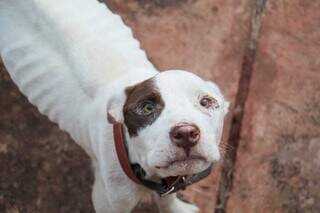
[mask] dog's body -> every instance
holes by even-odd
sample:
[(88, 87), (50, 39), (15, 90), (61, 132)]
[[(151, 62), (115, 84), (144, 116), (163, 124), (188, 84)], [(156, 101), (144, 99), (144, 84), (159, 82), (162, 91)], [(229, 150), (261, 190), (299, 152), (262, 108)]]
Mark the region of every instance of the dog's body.
[[(12, 78), (19, 88), (38, 109), (70, 134), (74, 139), (88, 154), (92, 160), (95, 176), (93, 191), (93, 203), (97, 212), (121, 213), (130, 211), (141, 198), (152, 191), (134, 183), (128, 178), (120, 167), (113, 142), (112, 123), (124, 123), (130, 161), (141, 165), (150, 179), (197, 173), (205, 169), (220, 157), (218, 147), (220, 140), (224, 116), (227, 110), (227, 104), (217, 87), (212, 83), (204, 81), (193, 74), (182, 71), (175, 71), (159, 73), (147, 59), (144, 52), (139, 48), (139, 43), (133, 39), (131, 31), (122, 22), (120, 17), (110, 12), (105, 5), (94, 0), (0, 0), (0, 54)], [(161, 212), (196, 212), (198, 208), (177, 200), (173, 194), (157, 200)], [(180, 139), (190, 133), (187, 138)]]

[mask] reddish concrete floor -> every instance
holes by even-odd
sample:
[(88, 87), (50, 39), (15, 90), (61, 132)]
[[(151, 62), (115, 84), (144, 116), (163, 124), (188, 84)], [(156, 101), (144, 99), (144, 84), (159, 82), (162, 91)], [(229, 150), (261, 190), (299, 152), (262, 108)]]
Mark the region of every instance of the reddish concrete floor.
[[(232, 0), (106, 0), (110, 8), (121, 15), (126, 23), (130, 26), (151, 60), (161, 70), (175, 68), (191, 70), (206, 79), (217, 82), (232, 104), (231, 111), (226, 120), (223, 142), (234, 141), (240, 146), (226, 153), (225, 162), (234, 161), (225, 171), (228, 178), (220, 180), (223, 160), (219, 163), (210, 177), (191, 187), (180, 195), (186, 199), (197, 204), (204, 213), (214, 212), (218, 193), (223, 199), (219, 212), (317, 212), (320, 202), (319, 169), (320, 135), (320, 87), (320, 42), (320, 3), (316, 1)], [(93, 212), (91, 200), (91, 188), (93, 180), (88, 157), (66, 134), (40, 114), (19, 92), (9, 78), (4, 68), (0, 67), (0, 212)], [(136, 212), (157, 212), (153, 204), (138, 205)], [(239, 82), (249, 71), (252, 75), (251, 80)], [(249, 90), (247, 99), (244, 95), (246, 86)], [(229, 182), (230, 188), (225, 187), (225, 182)], [(242, 100), (245, 107), (239, 104)]]
[(235, 177), (226, 211), (231, 213), (262, 212), (319, 212), (320, 206), (320, 88), (320, 1), (302, 1), (294, 0), (285, 2), (273, 0), (268, 0), (262, 19), (260, 36), (252, 77), (248, 99), (246, 105), (240, 144), (235, 169)]

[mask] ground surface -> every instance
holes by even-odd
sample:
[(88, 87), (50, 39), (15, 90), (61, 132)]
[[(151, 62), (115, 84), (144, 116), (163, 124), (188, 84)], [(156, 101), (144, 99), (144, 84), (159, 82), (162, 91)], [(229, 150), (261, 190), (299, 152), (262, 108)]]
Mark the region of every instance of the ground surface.
[[(217, 82), (232, 105), (227, 119), (223, 139), (229, 146), (224, 161), (219, 163), (210, 177), (186, 190), (181, 196), (198, 204), (203, 212), (266, 212), (318, 212), (320, 208), (320, 186), (318, 181), (320, 174), (320, 8), (320, 1), (298, 0), (148, 0), (107, 0), (108, 6), (121, 15), (126, 23), (132, 27), (135, 37), (140, 40), (150, 59), (161, 70), (175, 68), (191, 70), (206, 79)], [(14, 213), (21, 212), (44, 212), (48, 213), (93, 212), (91, 200), (91, 188), (93, 180), (88, 157), (68, 136), (45, 118), (21, 95), (8, 76), (3, 66), (0, 66), (0, 212)], [(156, 212), (154, 205), (141, 204), (135, 212)]]

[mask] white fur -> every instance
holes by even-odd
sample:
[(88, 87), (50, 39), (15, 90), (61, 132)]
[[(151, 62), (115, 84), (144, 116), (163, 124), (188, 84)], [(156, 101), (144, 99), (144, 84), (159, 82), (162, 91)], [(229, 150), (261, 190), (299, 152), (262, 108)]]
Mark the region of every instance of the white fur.
[[(218, 161), (220, 157), (218, 146), (220, 142), (224, 118), (228, 103), (226, 103), (219, 89), (211, 83), (206, 82), (193, 74), (185, 71), (172, 70), (169, 72), (163, 72), (155, 77), (156, 84), (165, 103), (165, 108), (156, 121), (151, 125), (141, 130), (138, 137), (132, 138), (132, 142), (128, 143), (129, 148), (133, 162), (137, 162), (143, 166), (149, 176), (158, 176), (162, 177), (182, 175), (190, 173), (197, 173), (202, 171), (208, 167), (211, 162)], [(180, 159), (186, 156), (184, 150), (174, 145), (170, 140), (169, 135), (170, 129), (180, 122), (184, 122), (193, 123), (198, 126), (201, 132), (200, 141), (198, 145), (191, 150), (190, 155), (201, 156), (206, 158), (208, 162), (189, 163), (184, 165), (177, 166), (173, 165), (172, 169), (157, 169), (156, 166), (166, 166), (167, 163), (175, 159)], [(199, 104), (200, 98), (206, 95), (215, 98), (220, 106), (216, 109), (205, 109)]]
[[(182, 151), (172, 145), (168, 138), (168, 129), (178, 122), (183, 120), (195, 122), (201, 129), (201, 142), (192, 152), (202, 155), (211, 162), (219, 159), (218, 145), (220, 139), (224, 115), (226, 111), (226, 104), (219, 90), (214, 84), (205, 82), (194, 75), (179, 71), (159, 73), (147, 59), (145, 53), (140, 49), (139, 44), (133, 37), (130, 29), (124, 25), (119, 16), (114, 14), (104, 5), (95, 0), (0, 0), (0, 53), (3, 61), (10, 75), (23, 94), (27, 96), (30, 102), (38, 107), (39, 111), (47, 116), (70, 134), (75, 140), (90, 156), (94, 165), (95, 181), (93, 192), (93, 200), (96, 211), (100, 213), (108, 212), (113, 213), (129, 212), (145, 194), (151, 192), (143, 187), (135, 184), (125, 176), (117, 159), (113, 142), (112, 127), (107, 121), (107, 111), (113, 115), (116, 120), (123, 121), (122, 108), (125, 98), (124, 88), (128, 86), (149, 78), (156, 75), (156, 83), (166, 104), (165, 109), (156, 122), (140, 131), (138, 136), (128, 140), (130, 159), (141, 164), (146, 170), (150, 176), (156, 175), (163, 176), (187, 172), (181, 167), (159, 170), (154, 167), (182, 154)], [(158, 204), (162, 212), (197, 212), (195, 208), (183, 203), (173, 196), (158, 200)], [(208, 113), (204, 112), (197, 105), (197, 97), (203, 93), (207, 93), (217, 99), (221, 107)], [(197, 172), (206, 167), (208, 163), (195, 163), (189, 167), (189, 172)]]

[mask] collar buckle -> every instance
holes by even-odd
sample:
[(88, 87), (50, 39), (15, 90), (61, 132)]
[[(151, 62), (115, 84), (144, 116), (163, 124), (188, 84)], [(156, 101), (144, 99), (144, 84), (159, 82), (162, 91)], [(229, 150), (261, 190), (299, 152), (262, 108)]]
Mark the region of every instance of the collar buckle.
[(168, 188), (164, 193), (160, 193), (160, 197), (164, 197), (172, 193), (181, 189), (185, 189), (186, 187), (186, 177), (184, 176), (180, 176), (178, 177), (172, 182)]
[(175, 186), (170, 187), (166, 192), (160, 194), (160, 197), (164, 197), (170, 194), (175, 190)]

